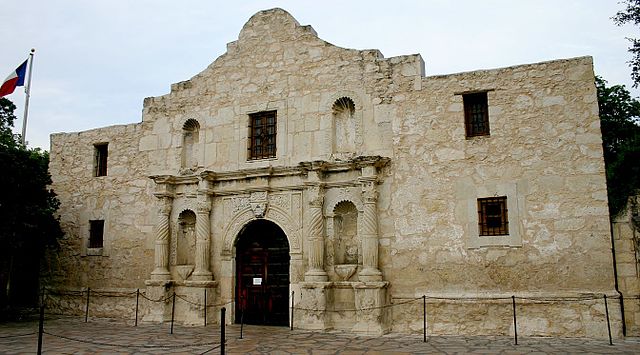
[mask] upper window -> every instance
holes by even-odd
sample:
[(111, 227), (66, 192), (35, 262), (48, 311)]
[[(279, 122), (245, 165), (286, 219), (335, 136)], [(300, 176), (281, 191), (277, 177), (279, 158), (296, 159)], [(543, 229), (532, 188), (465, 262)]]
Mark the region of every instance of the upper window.
[(248, 156), (249, 160), (272, 158), (276, 156), (276, 111), (266, 111), (249, 115), (249, 133)]
[(108, 147), (108, 143), (103, 143), (94, 145), (95, 151), (95, 165), (94, 176), (98, 177), (99, 176), (106, 176), (107, 174)]
[(104, 220), (91, 220), (90, 223), (89, 244), (89, 248), (103, 248), (104, 224)]
[(479, 226), (479, 232), (480, 236), (490, 236), (507, 235), (509, 234), (508, 221), (507, 199), (506, 195), (501, 197), (483, 198), (478, 199), (478, 212), (479, 216), (478, 220)]
[(465, 117), (465, 125), (467, 138), (471, 137), (489, 135), (490, 133), (488, 111), (488, 101), (486, 92), (479, 92), (481, 93), (463, 94), (463, 98)]

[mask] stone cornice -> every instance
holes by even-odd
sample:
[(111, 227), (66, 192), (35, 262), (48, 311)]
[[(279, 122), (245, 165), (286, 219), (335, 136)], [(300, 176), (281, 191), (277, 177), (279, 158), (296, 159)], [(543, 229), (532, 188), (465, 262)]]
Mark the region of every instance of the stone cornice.
[[(370, 171), (375, 171), (379, 168), (386, 166), (389, 162), (390, 158), (378, 156), (362, 156), (346, 161), (316, 161), (302, 162), (295, 166), (275, 167), (271, 166), (267, 167), (220, 172), (205, 170), (198, 174), (188, 175), (154, 175), (148, 176), (158, 185), (168, 187), (161, 190), (161, 194), (169, 191), (169, 186), (207, 182), (207, 188), (202, 190), (208, 194), (223, 195), (231, 195), (242, 193), (260, 191), (267, 191), (272, 192), (290, 190), (301, 190), (310, 185), (321, 185), (326, 188), (337, 187), (357, 186), (363, 180), (378, 180), (378, 176), (364, 176), (354, 180), (327, 182), (322, 177), (327, 174), (364, 169)], [(219, 182), (230, 182), (261, 178), (295, 177), (296, 175), (302, 178), (299, 182), (282, 186), (273, 186), (269, 184), (261, 184), (248, 188), (238, 188), (218, 189), (213, 186)], [(310, 172), (317, 173), (314, 181), (307, 181)]]

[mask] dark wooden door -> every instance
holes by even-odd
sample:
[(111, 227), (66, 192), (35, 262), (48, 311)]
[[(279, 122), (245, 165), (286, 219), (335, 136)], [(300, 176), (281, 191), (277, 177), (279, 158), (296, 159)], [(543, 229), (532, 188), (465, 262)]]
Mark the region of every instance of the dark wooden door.
[(240, 323), (241, 319), (248, 324), (273, 325), (288, 325), (289, 263), (289, 249), (287, 239), (281, 229), (271, 222), (262, 220), (253, 222), (242, 231), (236, 246), (237, 283), (236, 288), (236, 323)]

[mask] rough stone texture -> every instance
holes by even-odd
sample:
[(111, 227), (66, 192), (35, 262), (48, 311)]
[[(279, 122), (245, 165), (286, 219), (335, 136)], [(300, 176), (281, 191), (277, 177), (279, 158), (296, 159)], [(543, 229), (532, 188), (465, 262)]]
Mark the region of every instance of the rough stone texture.
[[(228, 51), (192, 79), (172, 85), (170, 94), (145, 99), (141, 123), (52, 136), (50, 171), (62, 204), (60, 212), (66, 236), (60, 253), (50, 266), (52, 288), (144, 288), (146, 279), (149, 294), (185, 293), (195, 297), (209, 288), (213, 303), (235, 305), (235, 239), (246, 224), (260, 217), (276, 223), (288, 236), (291, 258), (290, 291), (314, 299), (296, 298), (299, 308), (314, 306), (333, 311), (328, 315), (298, 313), (298, 326), (319, 329), (333, 328), (367, 332), (416, 331), (422, 312), (390, 307), (375, 313), (368, 308), (421, 297), (578, 297), (589, 295), (616, 297), (596, 92), (591, 57), (585, 57), (439, 76), (424, 76), (424, 63), (419, 54), (385, 59), (379, 51), (343, 49), (319, 39), (311, 26), (302, 26), (282, 9), (258, 12), (244, 26), (237, 41), (227, 44)], [(589, 300), (569, 302), (555, 300), (529, 306), (520, 324), (525, 335), (606, 336), (600, 325), (605, 321), (601, 305)], [(433, 304), (432, 334), (508, 334), (512, 325), (510, 306), (476, 298), (468, 301)], [(249, 113), (277, 110), (277, 154), (273, 159), (247, 160)], [(479, 238), (476, 205), (478, 197), (508, 196), (510, 235)], [(491, 136), (465, 138), (463, 92), (487, 91)], [(343, 229), (359, 233), (348, 240), (361, 243), (357, 255), (352, 245), (347, 265), (336, 258), (334, 208), (345, 200), (358, 210), (356, 225)], [(175, 243), (180, 213), (187, 210), (197, 213), (195, 265), (177, 265)], [(87, 249), (88, 225), (90, 219), (105, 219), (105, 246), (99, 250)], [(94, 143), (109, 143), (109, 169), (106, 177), (93, 177)], [(181, 321), (196, 324), (201, 318), (199, 307), (181, 307)], [(621, 335), (620, 309), (612, 299), (610, 310), (614, 335)], [(167, 304), (150, 312), (149, 320), (166, 320)], [(339, 313), (347, 307), (358, 309), (359, 315)], [(161, 219), (168, 218), (169, 232), (163, 232)], [(341, 98), (350, 98), (352, 104), (335, 105)], [(186, 126), (196, 135), (185, 141)], [(197, 267), (203, 268), (198, 276), (190, 273)]]
[(640, 196), (631, 196), (626, 209), (615, 218), (612, 224), (613, 239), (617, 270), (617, 275), (618, 287), (624, 299), (624, 311), (626, 330), (626, 335), (636, 337), (640, 336), (640, 274), (638, 268), (640, 265), (640, 217), (638, 217), (638, 204), (640, 201)]

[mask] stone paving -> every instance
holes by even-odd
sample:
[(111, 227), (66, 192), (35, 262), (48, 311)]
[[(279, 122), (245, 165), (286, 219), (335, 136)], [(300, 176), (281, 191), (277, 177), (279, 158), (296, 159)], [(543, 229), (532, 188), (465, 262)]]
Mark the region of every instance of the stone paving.
[[(533, 354), (566, 353), (613, 354), (640, 354), (640, 339), (627, 340), (617, 339), (612, 346), (604, 339), (519, 338), (519, 345), (514, 345), (514, 339), (509, 337), (448, 337), (440, 336), (430, 337), (425, 344), (421, 334), (412, 335), (389, 334), (382, 336), (362, 336), (336, 331), (323, 333), (289, 329), (284, 327), (245, 326), (241, 340), (239, 325), (226, 326), (227, 338), (226, 353), (231, 354), (462, 354)], [(45, 335), (43, 339), (43, 354), (216, 354), (220, 353), (220, 330), (219, 326), (194, 327), (174, 326), (173, 334), (170, 334), (170, 325), (144, 323), (134, 327), (132, 322), (125, 322), (121, 320), (91, 319), (86, 324), (82, 318), (49, 318), (45, 322)], [(38, 323), (34, 320), (20, 323), (0, 323), (0, 354), (31, 354), (36, 352)]]

